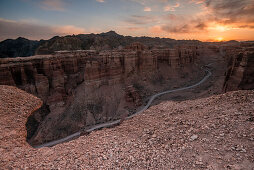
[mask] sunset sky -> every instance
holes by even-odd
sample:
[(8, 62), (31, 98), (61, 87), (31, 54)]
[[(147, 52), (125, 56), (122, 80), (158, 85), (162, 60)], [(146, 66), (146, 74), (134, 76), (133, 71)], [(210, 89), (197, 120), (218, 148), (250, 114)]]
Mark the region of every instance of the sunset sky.
[(113, 30), (122, 35), (141, 36), (162, 37), (178, 39), (196, 39), (204, 41), (243, 40), (254, 40), (254, 0), (0, 0), (0, 40), (11, 38), (16, 38), (21, 36), (30, 39), (48, 39), (56, 35), (61, 35), (91, 33), (99, 33)]

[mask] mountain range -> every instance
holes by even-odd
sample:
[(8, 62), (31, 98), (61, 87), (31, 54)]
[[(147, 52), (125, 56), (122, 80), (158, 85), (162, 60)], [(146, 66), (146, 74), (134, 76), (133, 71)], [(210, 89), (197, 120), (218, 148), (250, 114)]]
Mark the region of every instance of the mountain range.
[(69, 35), (61, 37), (60, 36), (56, 36), (48, 40), (42, 40), (38, 41), (34, 40), (29, 40), (25, 38), (21, 37), (14, 39), (8, 39), (0, 42), (0, 58), (6, 58), (25, 57), (35, 55), (53, 54), (55, 51), (70, 50), (105, 50), (120, 49), (134, 42), (139, 42), (145, 45), (149, 48), (153, 48), (154, 47), (159, 48), (168, 47), (172, 47), (175, 45), (191, 43), (198, 43), (201, 41), (193, 40), (176, 40), (168, 38), (164, 38), (154, 37), (156, 38), (148, 37), (135, 37), (119, 35), (114, 31), (109, 31), (109, 32), (97, 34), (89, 34)]

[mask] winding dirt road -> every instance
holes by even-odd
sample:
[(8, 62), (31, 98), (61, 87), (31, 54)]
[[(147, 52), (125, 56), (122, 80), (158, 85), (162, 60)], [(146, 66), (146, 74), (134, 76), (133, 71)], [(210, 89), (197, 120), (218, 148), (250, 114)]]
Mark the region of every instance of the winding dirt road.
[[(177, 92), (189, 89), (194, 88), (205, 82), (212, 74), (210, 70), (207, 67), (211, 65), (212, 63), (208, 65), (203, 67), (206, 73), (206, 75), (202, 80), (197, 83), (193, 85), (176, 89), (164, 91), (156, 94), (152, 96), (151, 97), (145, 107), (125, 119), (129, 119), (143, 112), (149, 108), (154, 100), (160, 96), (166, 94), (170, 93)], [(76, 138), (80, 136), (82, 132), (80, 131), (78, 132), (77, 132), (64, 138), (49, 142), (38, 146), (34, 146), (34, 148), (50, 147), (70, 140), (74, 138)], [(85, 130), (84, 132), (90, 133), (91, 132), (98, 129), (109, 127), (116, 125), (117, 125), (122, 121), (120, 120), (115, 120), (117, 121), (113, 121), (100, 124), (92, 126), (91, 128)]]

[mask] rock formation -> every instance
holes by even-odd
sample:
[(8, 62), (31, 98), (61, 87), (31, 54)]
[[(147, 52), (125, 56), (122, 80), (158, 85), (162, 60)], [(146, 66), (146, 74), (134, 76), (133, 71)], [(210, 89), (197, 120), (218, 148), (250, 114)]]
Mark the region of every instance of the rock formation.
[(226, 74), (224, 86), (224, 91), (229, 91), (243, 89), (243, 90), (254, 89), (254, 45), (251, 46), (253, 47), (249, 47), (235, 48), (227, 51), (228, 64), (228, 68)]
[(126, 50), (116, 51), (107, 51), (99, 53), (92, 51), (60, 52), (59, 52), (54, 55), (48, 55), (34, 56), (26, 58), (2, 59), (1, 61), (0, 84), (5, 85), (13, 85), (18, 87), (41, 98), (45, 103), (50, 105), (52, 104), (66, 101), (67, 96), (71, 95), (73, 89), (74, 89), (85, 80), (86, 83), (104, 79), (125, 78), (129, 76), (129, 74), (153, 71), (159, 68), (161, 63), (166, 62), (170, 67), (179, 68), (186, 64), (193, 63), (197, 56), (196, 51), (185, 49), (167, 49), (165, 50), (139, 51), (130, 51)]
[(140, 95), (137, 91), (133, 86), (128, 86), (130, 87), (127, 87), (125, 96), (125, 100), (128, 102), (135, 103), (136, 106), (141, 106), (142, 104), (142, 100)]
[[(136, 43), (131, 45), (129, 49), (103, 51), (99, 52), (91, 50), (83, 51), (61, 51), (57, 52), (53, 55), (44, 55), (22, 58), (2, 59), (0, 69), (0, 85), (13, 85), (30, 93), (42, 99), (44, 103), (44, 112), (36, 112), (33, 117), (29, 119), (27, 126), (31, 140), (33, 144), (40, 143), (63, 137), (84, 127), (112, 120), (121, 118), (123, 114), (130, 113), (143, 103), (142, 99), (153, 92), (153, 89), (157, 89), (166, 88), (161, 84), (164, 80), (171, 79), (172, 86), (177, 83), (172, 78), (180, 77), (187, 72), (193, 72), (194, 63), (197, 57), (197, 52), (196, 48), (184, 48), (148, 50), (141, 44)], [(141, 81), (142, 86), (136, 83)], [(37, 131), (32, 127), (36, 126), (38, 130)], [(138, 86), (142, 87), (137, 90)]]

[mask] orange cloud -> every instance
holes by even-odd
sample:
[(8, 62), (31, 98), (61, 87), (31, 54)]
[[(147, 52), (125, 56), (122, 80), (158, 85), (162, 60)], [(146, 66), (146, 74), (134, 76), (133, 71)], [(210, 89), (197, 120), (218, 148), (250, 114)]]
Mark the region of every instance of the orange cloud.
[(153, 10), (149, 7), (145, 7), (144, 10), (146, 12), (151, 12)]
[(176, 8), (180, 7), (180, 3), (175, 3), (177, 4), (172, 6), (170, 5), (166, 5), (164, 8), (165, 13), (166, 12), (171, 11), (175, 11), (175, 7)]
[(128, 27), (127, 29), (131, 31), (136, 31), (141, 29), (143, 28), (137, 27)]
[(203, 3), (207, 0), (191, 0), (190, 2), (192, 3), (199, 4)]
[(65, 35), (72, 34), (80, 34), (85, 33), (85, 29), (81, 28), (71, 25), (67, 25), (65, 26), (61, 26), (55, 27), (54, 26), (53, 31), (59, 34)]
[(156, 34), (161, 34), (163, 31), (161, 27), (162, 26), (156, 25), (150, 28), (150, 32)]

